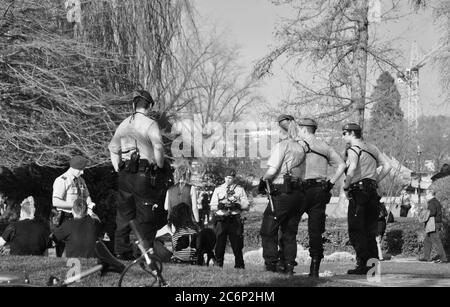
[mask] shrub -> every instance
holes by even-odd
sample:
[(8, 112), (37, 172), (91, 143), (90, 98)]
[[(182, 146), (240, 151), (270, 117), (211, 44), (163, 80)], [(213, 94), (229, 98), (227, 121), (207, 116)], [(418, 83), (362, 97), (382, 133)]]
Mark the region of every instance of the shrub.
[[(396, 218), (396, 222), (388, 224), (385, 236), (383, 240), (383, 251), (394, 256), (411, 257), (417, 257), (421, 255), (423, 248), (423, 242), (425, 234), (423, 225), (418, 222), (417, 219), (409, 218)], [(337, 252), (345, 252), (354, 253), (354, 250), (349, 241), (347, 223), (346, 219), (328, 219), (326, 223), (326, 230), (323, 236), (325, 254), (328, 255)], [(247, 250), (257, 249), (261, 248), (261, 240), (259, 232), (262, 218), (262, 213), (249, 213), (245, 226), (245, 241), (244, 245)], [(298, 244), (302, 245), (305, 249), (309, 248), (309, 241), (307, 227), (307, 221), (302, 221), (299, 226), (299, 231), (297, 237)], [(450, 253), (450, 245), (449, 228), (446, 224), (444, 227), (444, 243), (447, 253)], [(437, 254), (433, 253), (432, 257)]]

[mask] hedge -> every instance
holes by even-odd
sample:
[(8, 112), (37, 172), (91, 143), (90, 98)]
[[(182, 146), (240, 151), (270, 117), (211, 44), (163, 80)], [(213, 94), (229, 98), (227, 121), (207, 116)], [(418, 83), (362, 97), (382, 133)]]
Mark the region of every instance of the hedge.
[[(424, 227), (415, 218), (396, 218), (396, 222), (388, 224), (385, 236), (383, 240), (383, 249), (384, 253), (394, 256), (409, 257), (417, 257), (422, 255), (424, 235)], [(327, 219), (326, 226), (326, 230), (323, 236), (325, 254), (329, 255), (335, 252), (345, 252), (354, 253), (354, 250), (350, 243), (348, 233), (347, 223), (346, 219)], [(246, 250), (258, 249), (261, 248), (261, 240), (259, 232), (261, 224), (262, 214), (258, 213), (250, 213), (246, 218), (244, 244)], [(307, 229), (307, 220), (300, 222), (297, 238), (297, 242), (305, 248), (309, 248), (309, 241)], [(448, 254), (450, 254), (450, 239), (449, 226), (445, 224), (442, 238), (445, 242), (444, 246)], [(432, 257), (436, 255), (434, 251)]]

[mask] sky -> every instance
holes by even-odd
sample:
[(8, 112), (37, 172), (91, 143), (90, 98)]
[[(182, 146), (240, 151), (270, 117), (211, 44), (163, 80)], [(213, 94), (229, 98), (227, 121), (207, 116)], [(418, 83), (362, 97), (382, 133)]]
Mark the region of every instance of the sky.
[[(193, 0), (200, 17), (200, 23), (205, 26), (215, 25), (219, 29), (224, 29), (225, 39), (232, 44), (237, 44), (240, 48), (240, 63), (250, 72), (257, 61), (269, 53), (272, 48), (278, 43), (274, 35), (276, 25), (280, 22), (280, 17), (290, 16), (295, 12), (289, 5), (279, 6), (273, 5), (270, 0)], [(394, 45), (401, 51), (403, 58), (398, 60), (400, 65), (409, 66), (410, 53), (412, 42), (416, 40), (420, 53), (425, 54), (440, 42), (440, 30), (439, 25), (434, 25), (431, 7), (414, 14), (405, 0), (398, 11), (403, 17), (395, 21), (388, 21), (384, 20), (379, 24), (371, 26), (373, 31), (381, 40), (394, 39)], [(444, 114), (450, 116), (450, 106), (444, 106), (444, 95), (439, 83), (439, 75), (438, 68), (428, 63), (420, 72), (420, 96), (421, 104), (419, 112), (425, 115), (437, 115)], [(277, 103), (291, 93), (291, 87), (285, 75), (285, 71), (290, 70), (281, 63), (273, 70), (273, 76), (265, 80), (261, 90), (262, 95), (272, 104)], [(384, 12), (391, 7), (392, 0), (382, 0), (382, 11)], [(400, 84), (401, 94), (404, 90)], [(372, 93), (370, 85), (368, 94)], [(375, 79), (369, 81), (374, 84)]]

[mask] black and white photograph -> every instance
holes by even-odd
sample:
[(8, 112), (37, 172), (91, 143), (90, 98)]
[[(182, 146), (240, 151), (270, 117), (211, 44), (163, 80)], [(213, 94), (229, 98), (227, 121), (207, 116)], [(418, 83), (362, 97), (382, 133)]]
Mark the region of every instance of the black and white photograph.
[(450, 0), (0, 0), (0, 287), (141, 288), (166, 288), (159, 295), (162, 302), (179, 304), (286, 303), (298, 288), (341, 288), (450, 287)]

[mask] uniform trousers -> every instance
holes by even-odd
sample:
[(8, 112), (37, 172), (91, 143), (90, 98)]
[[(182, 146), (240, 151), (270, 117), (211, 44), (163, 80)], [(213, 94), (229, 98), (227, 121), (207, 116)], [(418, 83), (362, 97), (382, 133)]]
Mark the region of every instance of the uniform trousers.
[(122, 255), (132, 252), (132, 248), (130, 242), (130, 235), (131, 229), (129, 222), (133, 219), (144, 241), (145, 248), (153, 247), (153, 243), (158, 229), (167, 223), (167, 211), (164, 210), (164, 199), (166, 191), (163, 184), (156, 181), (156, 186), (153, 186), (154, 183), (148, 175), (144, 171), (140, 170), (136, 173), (131, 173), (126, 169), (119, 171), (118, 180), (118, 200), (116, 220), (115, 243), (115, 253)]
[(366, 266), (369, 259), (378, 259), (378, 252), (376, 240), (376, 237), (378, 233), (378, 220), (379, 214), (380, 198), (377, 193), (376, 189), (359, 189), (355, 190), (351, 190), (350, 194), (351, 198), (349, 202), (348, 215), (348, 224), (350, 241), (356, 252), (357, 266)]
[(269, 204), (265, 211), (260, 231), (262, 242), (263, 252), (263, 256), (266, 265), (273, 265), (282, 261), (286, 264), (295, 265), (295, 260), (297, 252), (297, 247), (296, 236), (298, 232), (298, 226), (302, 215), (301, 210), (304, 199), (304, 192), (300, 188), (296, 188), (290, 193), (277, 193), (272, 197), (274, 202), (275, 214), (272, 211)]
[(311, 258), (318, 258), (322, 259), (324, 251), (323, 246), (323, 240), (322, 236), (325, 231), (326, 213), (326, 205), (330, 202), (331, 195), (329, 191), (325, 190), (322, 184), (315, 185), (312, 185), (305, 188), (305, 196), (302, 209), (301, 210), (301, 214), (306, 213), (308, 214), (308, 225), (309, 245), (310, 249), (309, 250)]
[(225, 252), (227, 240), (229, 238), (230, 243), (235, 259), (235, 268), (244, 268), (243, 249), (244, 244), (243, 231), (243, 223), (241, 220), (240, 215), (236, 215), (234, 216), (215, 217), (215, 225), (216, 239), (215, 254), (217, 263), (219, 266), (223, 266)]

